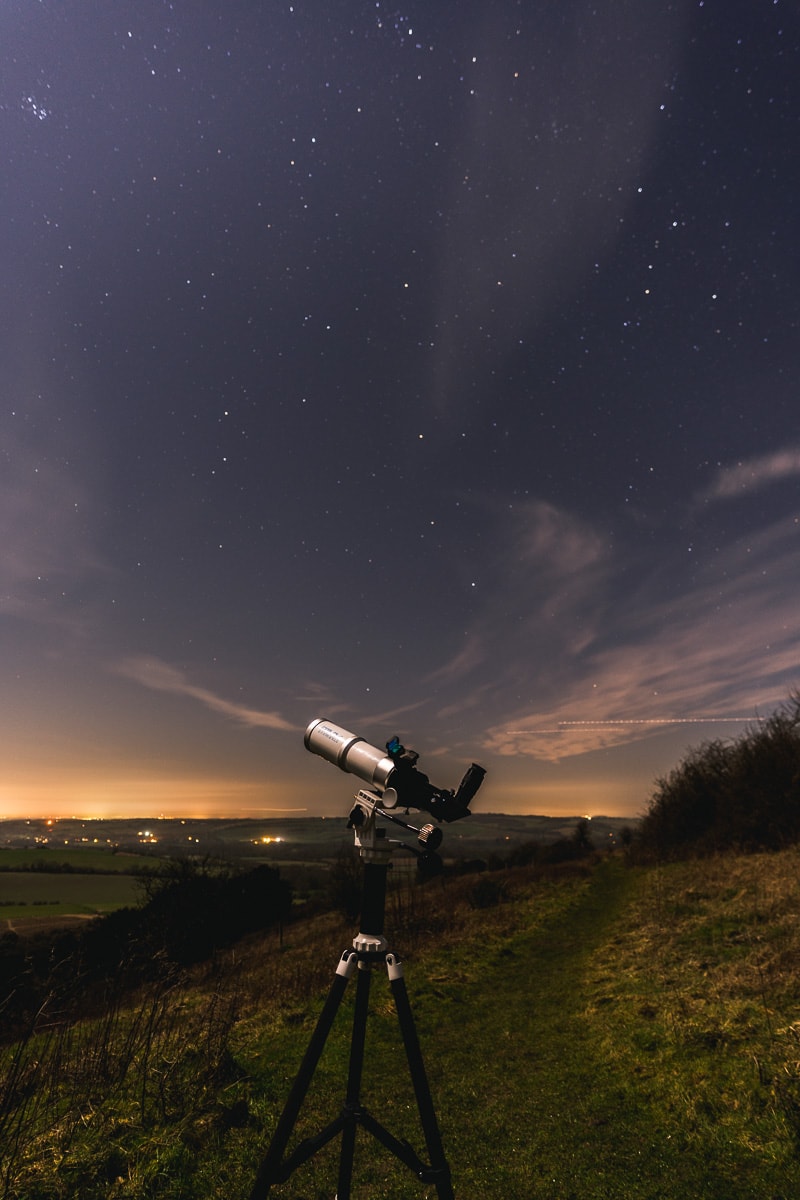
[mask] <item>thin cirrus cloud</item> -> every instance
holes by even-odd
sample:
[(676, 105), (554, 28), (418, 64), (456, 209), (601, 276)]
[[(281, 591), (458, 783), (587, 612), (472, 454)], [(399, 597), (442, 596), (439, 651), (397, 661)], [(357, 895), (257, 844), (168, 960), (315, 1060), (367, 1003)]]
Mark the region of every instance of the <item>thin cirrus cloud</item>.
[(93, 552), (85, 526), (84, 512), (88, 509), (86, 489), (54, 455), (33, 452), (22, 437), (10, 439), (6, 449), (3, 475), (0, 479), (0, 539), (4, 548), (0, 560), (0, 589), (3, 595), (3, 614), (24, 618), (28, 621), (65, 623), (75, 618), (84, 582), (106, 570)]
[(592, 751), (632, 743), (675, 724), (704, 726), (757, 719), (759, 714), (774, 709), (796, 685), (800, 666), (800, 627), (796, 614), (795, 579), (798, 527), (794, 518), (786, 518), (731, 546), (699, 570), (695, 580), (670, 597), (659, 594), (664, 572), (653, 569), (636, 592), (605, 608), (603, 618), (595, 623), (595, 637), (570, 649), (568, 639), (561, 639), (558, 688), (542, 686), (544, 704), (522, 708), (496, 722), (486, 733), (485, 748), (501, 755), (522, 755), (553, 762)]
[(493, 692), (501, 705), (506, 695), (534, 672), (555, 678), (557, 662), (575, 654), (595, 636), (613, 572), (613, 560), (601, 535), (587, 522), (547, 502), (533, 501), (515, 506), (512, 512), (496, 511), (493, 558), (487, 560), (483, 572), (486, 583), (477, 594), (480, 598), (471, 621), (448, 658), (428, 672), (425, 681), (438, 696), (439, 711), (450, 715), (469, 708), (478, 693), (489, 704)]
[[(539, 501), (497, 512), (493, 558), (485, 574), (494, 585), (481, 591), (481, 602), (448, 659), (428, 676), (440, 714), (470, 720), (470, 700), (480, 695), (485, 751), (552, 761), (632, 743), (679, 723), (709, 727), (717, 722), (752, 720), (780, 704), (797, 684), (800, 673), (800, 627), (795, 610), (799, 521), (791, 515), (733, 535), (696, 527), (697, 545), (687, 549), (687, 536), (677, 524), (673, 540), (651, 545), (637, 535), (610, 537), (598, 523)], [(794, 460), (775, 456), (748, 465), (748, 473), (764, 482), (795, 469)]]
[(508, 507), (496, 507), (492, 554), (485, 563), (472, 617), (451, 649), (451, 653), (424, 677), (437, 718), (451, 728), (453, 737), (473, 739), (479, 724), (482, 739), (488, 726), (513, 726), (518, 719), (520, 696), (535, 694), (546, 704), (555, 704), (579, 668), (581, 654), (601, 636), (615, 569), (615, 559), (602, 535), (587, 521), (549, 503), (536, 500)]
[(152, 690), (185, 696), (197, 701), (210, 710), (250, 728), (266, 728), (291, 732), (296, 732), (299, 727), (284, 719), (278, 712), (267, 712), (232, 702), (207, 689), (192, 684), (181, 671), (153, 656), (138, 656), (122, 660), (115, 668), (116, 673)]
[(704, 500), (723, 500), (735, 498), (747, 493), (757, 491), (790, 478), (800, 475), (800, 448), (789, 447), (770, 454), (756, 457), (721, 469), (710, 487), (703, 495)]
[[(534, 98), (530, 110), (514, 105), (501, 111), (494, 100), (516, 68), (516, 52), (490, 5), (484, 6), (485, 18), (479, 26), (483, 52), (472, 60), (473, 98), (466, 120), (455, 133), (454, 155), (470, 164), (470, 186), (467, 190), (454, 172), (450, 216), (442, 243), (436, 291), (437, 335), (433, 356), (431, 389), (437, 409), (445, 413), (482, 387), (477, 356), (462, 354), (464, 338), (490, 335), (498, 353), (514, 351), (524, 333), (561, 302), (600, 253), (611, 253), (621, 229), (618, 208), (593, 202), (596, 195), (614, 186), (619, 196), (637, 196), (634, 183), (658, 136), (659, 90), (681, 53), (685, 17), (682, 5), (652, 6), (644, 22), (634, 6), (624, 16), (619, 5), (605, 5), (612, 12), (617, 35), (601, 55), (579, 32), (581, 21), (560, 32), (558, 56), (542, 58), (528, 80)], [(538, 112), (542, 133), (536, 135), (536, 170), (521, 170), (520, 147), (530, 139), (530, 112)], [(631, 72), (629, 61), (659, 62), (661, 70)], [(557, 205), (542, 185), (542, 179), (559, 179)], [(525, 304), (514, 302), (523, 286)], [(500, 279), (496, 274), (499, 261), (505, 264)], [(599, 140), (596, 135), (599, 126), (608, 134)]]

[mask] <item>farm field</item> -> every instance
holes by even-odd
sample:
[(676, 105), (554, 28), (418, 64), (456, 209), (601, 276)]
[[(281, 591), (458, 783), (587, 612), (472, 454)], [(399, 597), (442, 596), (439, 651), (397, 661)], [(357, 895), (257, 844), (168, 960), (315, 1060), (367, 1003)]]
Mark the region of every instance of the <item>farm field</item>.
[(46, 872), (58, 869), (64, 864), (78, 871), (118, 874), (131, 874), (154, 869), (158, 860), (152, 856), (140, 855), (124, 852), (113, 854), (106, 848), (83, 847), (45, 848), (0, 848), (0, 872), (29, 869), (33, 868)]
[(47, 873), (39, 871), (0, 871), (0, 929), (8, 927), (8, 922), (23, 918), (29, 921), (71, 915), (92, 915), (139, 902), (139, 889), (136, 877), (118, 874), (100, 875), (72, 873)]

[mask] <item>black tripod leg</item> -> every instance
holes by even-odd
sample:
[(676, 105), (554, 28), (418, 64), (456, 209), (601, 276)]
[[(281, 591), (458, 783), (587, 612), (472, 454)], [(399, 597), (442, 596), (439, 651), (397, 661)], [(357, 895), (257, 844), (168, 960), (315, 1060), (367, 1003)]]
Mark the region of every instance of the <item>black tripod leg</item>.
[(346, 1098), (346, 1109), (349, 1119), (343, 1130), (342, 1135), (337, 1193), (337, 1200), (350, 1200), (350, 1194), (357, 1127), (357, 1118), (360, 1112), (360, 1100), (371, 977), (371, 969), (362, 967), (358, 972)]
[(260, 1167), (249, 1200), (260, 1200), (268, 1195), (271, 1185), (283, 1180), (282, 1162), (284, 1153), (343, 996), (348, 982), (356, 966), (357, 957), (353, 949), (343, 952), (327, 998), (265, 1157)]
[(402, 965), (392, 953), (386, 955), (387, 968), (405, 1048), (433, 1177), (429, 1181), (434, 1182), (439, 1200), (454, 1200), (450, 1169), (445, 1157), (441, 1136), (428, 1082), (413, 1016), (407, 992)]

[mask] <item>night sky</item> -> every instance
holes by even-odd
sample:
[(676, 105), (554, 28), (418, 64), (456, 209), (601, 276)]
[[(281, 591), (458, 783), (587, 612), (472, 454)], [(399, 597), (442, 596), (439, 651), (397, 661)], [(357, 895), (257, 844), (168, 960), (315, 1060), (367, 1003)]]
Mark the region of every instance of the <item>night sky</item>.
[(304, 750), (302, 730), (325, 715), (378, 745), (398, 733), (436, 785), (453, 788), (471, 759), (489, 768), (475, 811), (635, 814), (690, 744), (735, 736), (800, 686), (800, 9), (788, 0), (512, 0), (393, 3), (317, 0), (4, 0), (0, 9), (0, 340), (0, 797), (3, 815), (279, 815), (288, 810), (347, 815), (355, 781)]

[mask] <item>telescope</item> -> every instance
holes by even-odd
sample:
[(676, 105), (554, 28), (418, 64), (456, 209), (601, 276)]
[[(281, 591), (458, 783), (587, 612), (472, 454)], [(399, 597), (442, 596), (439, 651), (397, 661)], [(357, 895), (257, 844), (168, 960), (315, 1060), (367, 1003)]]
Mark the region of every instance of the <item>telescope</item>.
[(431, 784), (427, 776), (416, 768), (418, 753), (403, 747), (397, 737), (392, 738), (382, 751), (357, 735), (323, 718), (319, 718), (309, 723), (304, 739), (306, 748), (347, 772), (354, 774), (380, 797), (380, 809), (389, 810), (399, 807), (426, 811), (438, 820), (450, 823), (470, 815), (469, 804), (477, 792), (485, 775), (485, 769), (472, 762), (456, 790), (438, 788)]
[[(311, 721), (303, 737), (307, 749), (362, 780), (368, 787), (359, 789), (349, 820), (363, 863), (360, 929), (349, 949), (342, 954), (325, 1004), (251, 1192), (250, 1200), (265, 1200), (274, 1184), (284, 1183), (295, 1170), (341, 1133), (337, 1196), (350, 1198), (356, 1133), (359, 1126), (376, 1139), (428, 1187), (434, 1185), (438, 1200), (454, 1200), (450, 1169), (445, 1154), (404, 979), (402, 961), (390, 949), (384, 930), (387, 873), (395, 844), (417, 855), (419, 868), (428, 871), (441, 860), (435, 852), (442, 839), (441, 830), (432, 824), (419, 829), (391, 811), (399, 807), (425, 810), (440, 821), (451, 822), (470, 815), (468, 806), (486, 775), (483, 768), (472, 763), (455, 791), (435, 787), (416, 767), (418, 753), (404, 748), (396, 736), (382, 750), (347, 730), (323, 718)], [(426, 1163), (406, 1140), (397, 1139), (361, 1102), (361, 1080), (364, 1061), (371, 969), (381, 963), (386, 965), (429, 1159)], [(301, 1109), (341, 1002), (347, 982), (355, 973), (357, 980), (346, 1096), (341, 1112), (316, 1135), (302, 1139), (291, 1152), (286, 1153)], [(390, 839), (375, 818), (381, 818), (416, 833), (419, 849)]]

